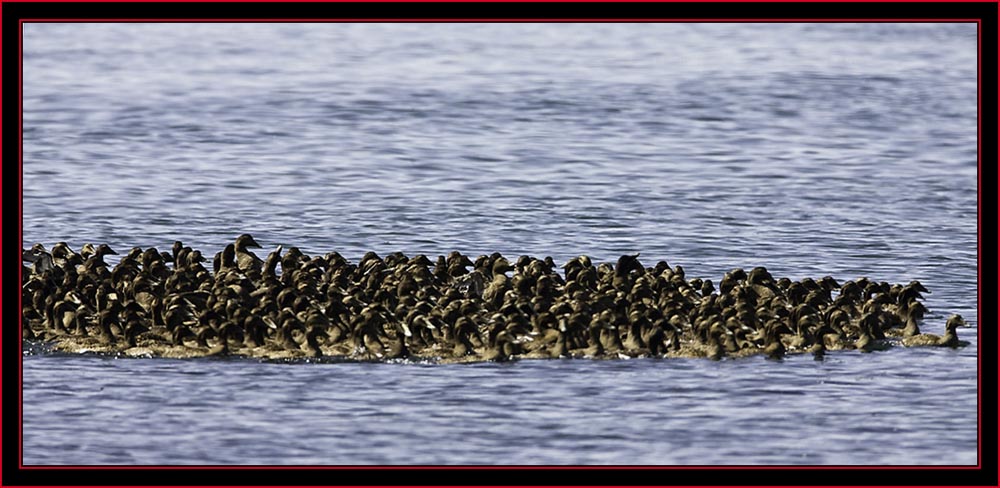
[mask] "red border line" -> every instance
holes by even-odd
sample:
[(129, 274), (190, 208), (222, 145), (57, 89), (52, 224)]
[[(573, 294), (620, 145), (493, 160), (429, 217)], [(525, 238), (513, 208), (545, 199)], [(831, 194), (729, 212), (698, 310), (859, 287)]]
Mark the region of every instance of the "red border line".
[(418, 19), (392, 18), (342, 18), (320, 19), (313, 18), (303, 19), (296, 18), (278, 19), (244, 18), (193, 18), (187, 19), (169, 18), (152, 20), (148, 19), (120, 18), (68, 19), (51, 18), (38, 19), (21, 19), (21, 23), (211, 23), (354, 23), (367, 22), (390, 23), (463, 23), (472, 22), (495, 23), (563, 23), (568, 22), (591, 23), (818, 23), (882, 23), (895, 22), (918, 23), (979, 23), (979, 19), (960, 18), (944, 19), (894, 19), (890, 20), (872, 19), (776, 19), (759, 18), (725, 19), (670, 18), (624, 18), (602, 19), (572, 18), (496, 18), (492, 19), (474, 18), (440, 18)]
[(981, 332), (982, 328), (981, 301), (981, 271), (978, 265), (981, 261), (981, 171), (982, 157), (981, 153), (982, 141), (982, 84), (981, 80), (982, 74), (982, 23), (977, 21), (977, 327), (976, 331), (977, 339), (977, 465), (982, 465), (982, 397), (981, 393), (982, 349)]
[[(426, 0), (393, 0), (388, 2), (384, 0), (295, 0), (299, 2), (308, 3), (426, 3)], [(436, 3), (541, 3), (534, 0), (434, 0)], [(205, 3), (201, 0), (141, 0), (137, 1), (129, 0), (102, 0), (109, 3)], [(541, 0), (545, 3), (592, 3), (604, 2), (608, 0)], [(938, 3), (942, 0), (878, 0), (887, 3)], [(829, 0), (768, 0), (777, 3), (829, 3)], [(256, 3), (270, 2), (274, 0), (211, 0), (222, 3)], [(45, 2), (48, 3), (87, 3), (93, 0), (61, 0), (57, 2)], [(671, 3), (661, 0), (628, 0), (635, 3)], [(871, 3), (871, 0), (837, 0), (837, 3)], [(683, 0), (692, 3), (719, 3), (719, 0)], [(740, 3), (760, 3), (759, 0), (726, 0), (727, 2)], [(962, 0), (969, 3), (996, 3), (996, 0)], [(7, 3), (23, 3), (32, 2), (37, 0), (3, 0)]]
[[(18, 49), (19, 53), (18, 66), (18, 102), (19, 108), (18, 112), (19, 120), (18, 140), (19, 174), (18, 182), (19, 188), (19, 215), (18, 226), (20, 239), (23, 243), (23, 113), (23, 21), (19, 25)], [(19, 361), (19, 396), (18, 409), (19, 425), (18, 429), (19, 449), (19, 464), (23, 463), (23, 354)], [(19, 338), (23, 345), (23, 315), (19, 320)], [(18, 313), (23, 309), (23, 293), (18, 293)], [(19, 283), (23, 282), (23, 265), (18, 266)]]
[[(981, 242), (981, 201), (982, 197), (981, 182), (982, 174), (981, 170), (982, 160), (981, 150), (982, 144), (982, 85), (981, 81), (982, 71), (982, 26), (980, 22), (977, 32), (978, 41), (977, 50), (977, 80), (980, 80), (977, 84), (977, 263), (981, 262), (982, 247)], [(981, 422), (982, 414), (981, 378), (982, 364), (982, 349), (981, 345), (977, 351), (977, 388), (978, 394), (977, 413), (979, 420), (977, 443), (979, 446), (978, 463), (982, 464), (982, 426)], [(981, 297), (982, 281), (981, 270), (977, 264), (977, 344), (981, 344), (982, 317), (981, 310), (982, 301)]]
[[(21, 161), (24, 159), (20, 157), (20, 147), (23, 147), (20, 143), (21, 136), (22, 130), (19, 128), (19, 171), (19, 189), (21, 180), (20, 175)], [(0, 55), (0, 79), (2, 79), (2, 55)], [(18, 99), (21, 100), (20, 92), (22, 84), (20, 81), (20, 75), (18, 85), (19, 95)], [(21, 438), (20, 433), (21, 429), (20, 425), (23, 425), (23, 420), (19, 426), (19, 446), (21, 443)], [(20, 383), (21, 377), (19, 374), (19, 395), (23, 390)], [(22, 401), (19, 401), (18, 405), (19, 415), (20, 420), (20, 414)], [(0, 22), (0, 39), (2, 39), (2, 26), (3, 22)], [(2, 19), (2, 3), (0, 3), (0, 19)], [(0, 117), (0, 133), (2, 133), (2, 117)], [(22, 111), (19, 102), (19, 109), (18, 113), (20, 119)], [(21, 271), (20, 267), (18, 272), (19, 276), (19, 283), (21, 280)], [(20, 302), (21, 296), (19, 292), (19, 305), (18, 310), (21, 310)], [(2, 365), (0, 365), (0, 378), (2, 378)], [(2, 405), (2, 392), (0, 392), (0, 405)], [(0, 446), (0, 459), (2, 459), (2, 446)], [(0, 101), (0, 113), (2, 113), (2, 101)], [(2, 310), (2, 298), (0, 298), (0, 310)], [(2, 345), (2, 341), (0, 341), (0, 350), (3, 350)], [(19, 217), (19, 230), (21, 223), (22, 219)], [(0, 426), (0, 436), (2, 436), (2, 426)], [(21, 321), (19, 319), (18, 323), (20, 328)], [(2, 142), (0, 142), (0, 149), (2, 149)], [(0, 271), (2, 271), (2, 264), (0, 264)], [(18, 43), (20, 51), (20, 38)], [(0, 183), (2, 183), (2, 177), (0, 177)], [(19, 64), (20, 62), (21, 55), (19, 56)], [(19, 211), (19, 215), (24, 213)], [(2, 230), (0, 230), (0, 235), (2, 235)], [(0, 188), (2, 188), (2, 184), (0, 184)], [(19, 201), (24, 200), (20, 199)], [(2, 154), (1, 150), (0, 154)], [(0, 263), (2, 263), (1, 259)], [(1, 413), (0, 417), (2, 417)], [(19, 26), (20, 29), (20, 23)], [(23, 344), (23, 338), (22, 341)]]

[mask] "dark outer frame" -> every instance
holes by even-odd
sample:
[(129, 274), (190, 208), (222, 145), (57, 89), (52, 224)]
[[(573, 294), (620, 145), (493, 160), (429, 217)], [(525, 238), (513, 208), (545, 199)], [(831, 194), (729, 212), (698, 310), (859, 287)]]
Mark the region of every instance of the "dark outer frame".
[[(686, 21), (725, 22), (919, 22), (977, 22), (979, 34), (979, 318), (979, 462), (977, 466), (555, 466), (135, 466), (84, 466), (26, 467), (21, 464), (21, 414), (20, 293), (20, 270), (11, 237), (3, 247), (10, 256), (3, 284), (7, 300), (0, 337), (0, 365), (3, 445), (0, 449), (0, 486), (112, 486), (313, 486), (317, 485), (392, 486), (655, 486), (997, 486), (997, 395), (996, 390), (997, 350), (984, 347), (996, 343), (996, 305), (982, 306), (982, 284), (994, 288), (995, 274), (983, 280), (983, 269), (994, 271), (995, 232), (982, 233), (982, 213), (992, 223), (997, 205), (992, 173), (997, 168), (997, 90), (998, 3), (980, 1), (959, 3), (915, 2), (714, 2), (659, 3), (646, 0), (631, 3), (510, 1), (466, 3), (451, 1), (422, 3), (411, 0), (322, 3), (313, 0), (296, 3), (253, 2), (249, 3), (180, 1), (136, 3), (114, 1), (97, 3), (72, 0), (68, 2), (5, 2), (0, 5), (0, 47), (6, 75), (3, 79), (3, 132), (4, 202), (7, 209), (7, 236), (21, 235), (21, 26), (24, 21), (109, 22), (173, 21), (226, 22), (235, 21), (392, 22), (681, 22)], [(983, 188), (983, 172), (990, 173)]]

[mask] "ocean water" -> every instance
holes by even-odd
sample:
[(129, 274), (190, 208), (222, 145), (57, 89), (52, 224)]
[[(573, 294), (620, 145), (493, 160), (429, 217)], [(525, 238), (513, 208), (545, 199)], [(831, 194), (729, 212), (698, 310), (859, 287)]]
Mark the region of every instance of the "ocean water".
[(731, 268), (764, 265), (776, 276), (860, 278), (927, 285), (925, 331), (941, 334), (946, 316), (960, 312), (974, 328), (958, 331), (971, 345), (962, 349), (894, 349), (876, 354), (832, 353), (821, 363), (808, 358), (723, 360), (521, 361), (510, 364), (265, 363), (252, 360), (166, 360), (57, 355), (32, 345), (23, 356), (23, 460), (25, 464), (777, 464), (977, 464), (977, 43), (976, 24), (26, 24), (23, 31), (23, 244), (106, 242), (120, 252), (134, 246), (167, 248), (177, 238), (210, 256), (247, 231), (266, 248), (295, 245), (309, 255), (337, 251), (356, 262), (366, 250), (435, 256), (448, 253), (551, 256), (559, 263), (584, 253), (601, 263), (637, 251), (643, 264), (683, 265), (688, 275), (717, 280)]

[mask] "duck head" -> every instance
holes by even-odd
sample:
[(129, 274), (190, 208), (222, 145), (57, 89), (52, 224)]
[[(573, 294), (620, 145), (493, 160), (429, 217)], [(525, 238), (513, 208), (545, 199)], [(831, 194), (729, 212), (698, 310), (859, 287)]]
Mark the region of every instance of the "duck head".
[(75, 254), (65, 241), (61, 241), (53, 245), (52, 252), (53, 257), (61, 259), (65, 259), (74, 254)]
[(262, 246), (255, 241), (253, 237), (249, 234), (241, 234), (236, 240), (235, 244), (237, 249), (245, 249), (249, 247), (256, 248), (261, 248)]
[(108, 244), (101, 244), (96, 248), (95, 255), (101, 256), (110, 255), (118, 255), (118, 253), (113, 250)]
[(819, 284), (821, 288), (827, 291), (830, 291), (841, 288), (841, 285), (831, 276), (827, 275), (820, 279)]
[(80, 254), (83, 259), (87, 259), (95, 254), (96, 254), (96, 246), (91, 243), (85, 243), (81, 248)]
[(224, 249), (221, 254), (220, 260), (221, 268), (223, 269), (227, 269), (235, 267), (235, 258), (236, 246), (232, 244), (228, 244)]
[(952, 314), (948, 319), (946, 323), (946, 329), (950, 331), (955, 331), (959, 327), (971, 328), (971, 326), (967, 324), (963, 317), (958, 314)]
[(637, 253), (634, 255), (623, 255), (619, 258), (615, 267), (615, 273), (619, 276), (624, 276), (629, 274), (632, 270), (639, 271), (643, 271), (644, 269), (637, 258), (641, 254)]
[(502, 275), (509, 271), (514, 270), (514, 267), (510, 264), (506, 258), (501, 257), (493, 262), (492, 268), (492, 272), (494, 276), (498, 275)]
[(766, 286), (774, 283), (774, 280), (772, 276), (765, 267), (759, 266), (754, 268), (753, 268), (747, 277), (746, 281), (752, 284), (762, 285)]

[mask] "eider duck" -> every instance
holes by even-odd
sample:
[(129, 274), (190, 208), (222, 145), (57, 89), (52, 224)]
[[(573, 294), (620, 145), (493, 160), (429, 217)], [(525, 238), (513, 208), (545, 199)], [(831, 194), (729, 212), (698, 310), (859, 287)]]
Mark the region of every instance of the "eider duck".
[(923, 346), (946, 347), (956, 348), (968, 346), (970, 342), (959, 340), (957, 336), (957, 328), (960, 326), (965, 327), (969, 327), (961, 315), (956, 314), (949, 317), (946, 323), (946, 334), (940, 337), (933, 334), (921, 334), (903, 338), (903, 345), (907, 347), (919, 347)]
[(261, 259), (251, 252), (247, 250), (248, 247), (261, 248), (262, 246), (256, 242), (250, 234), (242, 234), (235, 240), (235, 254), (237, 267), (240, 271), (245, 272), (254, 269), (259, 271), (264, 263)]

